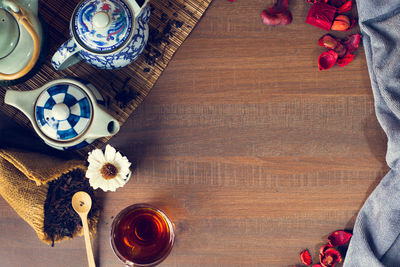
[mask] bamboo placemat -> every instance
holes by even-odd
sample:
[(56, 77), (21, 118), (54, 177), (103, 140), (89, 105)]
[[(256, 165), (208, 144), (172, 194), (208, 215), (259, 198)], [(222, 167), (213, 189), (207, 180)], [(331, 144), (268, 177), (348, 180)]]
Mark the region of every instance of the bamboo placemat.
[[(17, 122), (33, 130), (29, 121), (23, 114), (13, 107), (4, 104), (4, 96), (7, 89), (11, 89), (25, 91), (35, 89), (54, 79), (65, 77), (79, 77), (88, 81), (95, 85), (104, 96), (108, 105), (109, 113), (119, 120), (121, 126), (138, 105), (142, 102), (156, 82), (174, 54), (196, 25), (212, 0), (150, 0), (152, 12), (149, 24), (150, 31), (148, 44), (144, 52), (135, 62), (124, 68), (112, 71), (97, 69), (84, 62), (79, 63), (63, 71), (55, 71), (52, 67), (50, 61), (52, 56), (61, 44), (70, 38), (69, 33), (69, 21), (76, 6), (81, 0), (62, 0), (60, 1), (39, 1), (39, 13), (47, 28), (48, 48), (46, 59), (35, 74), (26, 82), (13, 86), (0, 88), (0, 110)], [(110, 138), (101, 138), (89, 146), (77, 152), (82, 155), (95, 148), (103, 146)]]

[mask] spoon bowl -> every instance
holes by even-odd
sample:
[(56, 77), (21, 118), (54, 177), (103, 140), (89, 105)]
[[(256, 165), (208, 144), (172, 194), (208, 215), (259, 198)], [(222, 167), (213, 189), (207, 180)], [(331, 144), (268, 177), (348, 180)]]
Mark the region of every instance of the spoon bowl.
[(92, 205), (92, 201), (90, 195), (87, 193), (83, 191), (78, 191), (80, 192), (75, 193), (72, 198), (72, 205), (73, 209), (77, 212), (81, 219), (84, 232), (85, 243), (88, 261), (89, 267), (95, 267), (95, 265), (93, 253), (91, 245), (88, 226), (87, 219), (88, 212), (90, 211)]
[(92, 200), (89, 194), (83, 191), (79, 191), (73, 195), (72, 202), (73, 209), (80, 215), (81, 214), (88, 214), (89, 210), (90, 211), (92, 204)]

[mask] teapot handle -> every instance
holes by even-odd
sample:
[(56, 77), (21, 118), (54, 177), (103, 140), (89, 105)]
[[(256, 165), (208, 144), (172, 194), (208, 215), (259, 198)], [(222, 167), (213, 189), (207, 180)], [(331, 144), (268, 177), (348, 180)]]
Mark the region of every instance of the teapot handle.
[(74, 39), (70, 39), (62, 44), (53, 56), (51, 62), (53, 66), (56, 70), (63, 70), (81, 61), (81, 57), (77, 53), (82, 50), (76, 43)]
[(23, 9), (13, 1), (8, 0), (3, 2), (9, 5), (9, 9), (19, 24), (21, 24), (27, 31), (30, 35), (33, 41), (33, 52), (30, 60), (23, 69), (15, 73), (11, 74), (5, 74), (0, 72), (0, 79), (5, 80), (15, 80), (22, 77), (28, 73), (32, 69), (36, 63), (39, 57), (40, 51), (40, 41), (38, 35), (33, 27), (31, 22)]

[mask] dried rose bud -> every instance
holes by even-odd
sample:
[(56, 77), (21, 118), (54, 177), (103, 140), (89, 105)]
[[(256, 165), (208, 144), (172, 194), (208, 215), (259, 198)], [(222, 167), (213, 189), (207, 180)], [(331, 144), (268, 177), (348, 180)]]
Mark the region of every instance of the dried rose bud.
[(331, 27), (331, 30), (342, 31), (346, 31), (350, 30), (353, 26), (355, 21), (348, 16), (346, 15), (339, 15), (337, 16), (336, 16)]
[(308, 250), (307, 249), (303, 251), (300, 254), (300, 258), (301, 262), (305, 265), (307, 265), (307, 266), (312, 264), (312, 261), (311, 256)]
[(358, 48), (361, 38), (361, 35), (359, 34), (352, 34), (354, 35), (349, 35), (346, 40), (345, 39), (342, 43), (347, 49), (348, 53), (350, 53), (354, 51)]
[(275, 4), (267, 9), (268, 10), (263, 10), (261, 15), (263, 23), (267, 25), (277, 26), (278, 25), (286, 25), (291, 23), (292, 21), (292, 15), (288, 8), (289, 7), (288, 0), (278, 0)]
[(331, 28), (334, 18), (336, 12), (336, 8), (330, 5), (323, 2), (315, 2), (311, 7), (309, 11), (306, 19), (306, 23), (307, 23), (325, 30), (329, 31)]
[(340, 58), (346, 55), (347, 54), (347, 50), (345, 46), (340, 42), (338, 42), (338, 43), (334, 50), (338, 55), (339, 59)]
[(337, 52), (339, 58), (343, 56), (347, 53), (347, 48), (342, 44), (340, 40), (329, 34), (326, 34), (320, 38), (318, 44), (319, 42), (319, 45), (327, 48), (332, 49), (336, 52)]
[(264, 9), (261, 15), (262, 19), (262, 20), (265, 25), (269, 25), (273, 26), (284, 25), (290, 24), (292, 20), (292, 16), (290, 12), (288, 11), (281, 13), (275, 14), (271, 14), (269, 13), (265, 10)]
[(320, 38), (318, 42), (320, 46), (322, 46), (331, 49), (335, 49), (338, 44), (338, 40), (336, 38), (329, 34), (325, 34)]
[(338, 58), (338, 54), (333, 50), (329, 50), (324, 52), (319, 56), (318, 61), (319, 70), (324, 70), (329, 69), (334, 66)]
[[(342, 246), (348, 243), (350, 239), (352, 236), (352, 234), (341, 230), (339, 230), (332, 233), (328, 236), (329, 243), (333, 246)], [(343, 61), (351, 60), (345, 65), (347, 65), (354, 57), (354, 55), (350, 54), (349, 54), (345, 56), (348, 58)], [(339, 67), (340, 66), (339, 64), (339, 60), (338, 63)]]
[(337, 264), (335, 263), (341, 263), (342, 259), (340, 252), (334, 248), (328, 248), (330, 249), (326, 249), (324, 254), (320, 254), (320, 262), (322, 266), (323, 267), (333, 267)]
[(278, 19), (278, 16), (274, 14), (274, 15), (267, 12), (267, 10), (263, 10), (261, 16), (263, 23), (267, 25), (279, 25), (281, 22), (279, 17)]

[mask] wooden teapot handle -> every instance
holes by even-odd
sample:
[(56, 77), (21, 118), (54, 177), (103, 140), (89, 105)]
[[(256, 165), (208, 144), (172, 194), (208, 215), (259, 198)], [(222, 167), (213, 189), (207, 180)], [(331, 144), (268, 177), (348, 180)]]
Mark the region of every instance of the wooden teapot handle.
[(34, 48), (33, 51), (32, 56), (30, 60), (24, 68), (17, 72), (12, 74), (5, 74), (0, 72), (0, 79), (5, 80), (14, 80), (22, 77), (28, 73), (34, 66), (39, 57), (40, 51), (40, 41), (38, 35), (34, 29), (33, 26), (25, 12), (21, 7), (22, 6), (18, 6), (20, 12), (16, 12), (12, 10), (11, 11), (18, 23), (22, 25), (28, 32), (30, 34), (33, 41)]

